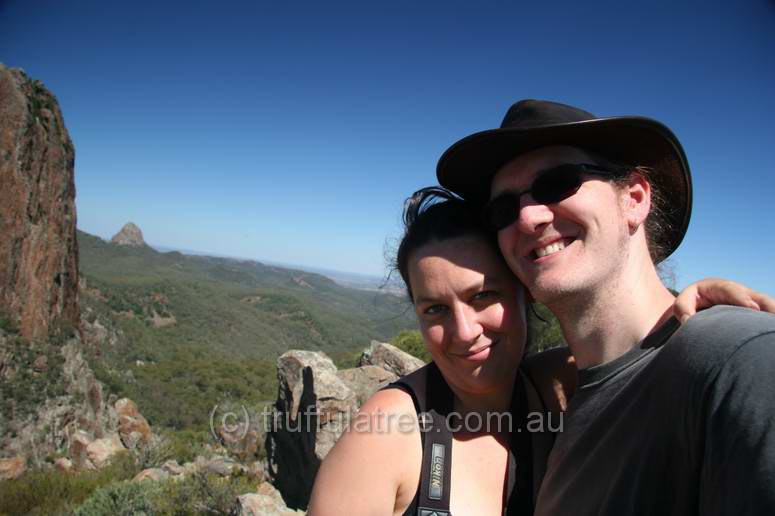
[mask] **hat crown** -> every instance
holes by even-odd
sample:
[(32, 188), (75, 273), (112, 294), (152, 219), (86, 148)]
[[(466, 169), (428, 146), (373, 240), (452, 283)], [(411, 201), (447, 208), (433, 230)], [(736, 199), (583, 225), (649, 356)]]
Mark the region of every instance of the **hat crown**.
[(500, 128), (519, 128), (523, 129), (597, 119), (595, 115), (575, 107), (555, 102), (530, 99), (518, 101), (512, 105), (506, 114), (501, 124)]

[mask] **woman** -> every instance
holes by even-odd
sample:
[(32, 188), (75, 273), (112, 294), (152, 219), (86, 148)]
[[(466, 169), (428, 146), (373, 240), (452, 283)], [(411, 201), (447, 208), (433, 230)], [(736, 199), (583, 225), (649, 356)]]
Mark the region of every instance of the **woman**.
[[(372, 424), (361, 424), (345, 433), (324, 461), (317, 476), (309, 508), (310, 515), (358, 514), (435, 514), (480, 515), (529, 514), (551, 443), (547, 432), (523, 433), (530, 413), (559, 413), (574, 386), (575, 371), (564, 349), (539, 354), (522, 362), (526, 341), (526, 292), (502, 259), (494, 236), (482, 228), (478, 214), (467, 204), (441, 188), (428, 188), (418, 191), (405, 205), (405, 233), (397, 254), (396, 266), (407, 286), (432, 363), (371, 397), (361, 408), (356, 420)], [(709, 293), (713, 304), (723, 301), (755, 307), (749, 290), (719, 280), (689, 288), (679, 301), (688, 314), (704, 302), (697, 293)], [(449, 451), (436, 454), (437, 443), (444, 451), (443, 424), (454, 427)], [(416, 423), (418, 414), (429, 410), (435, 415), (430, 431)], [(511, 424), (481, 424), (501, 422), (504, 415), (512, 414)]]

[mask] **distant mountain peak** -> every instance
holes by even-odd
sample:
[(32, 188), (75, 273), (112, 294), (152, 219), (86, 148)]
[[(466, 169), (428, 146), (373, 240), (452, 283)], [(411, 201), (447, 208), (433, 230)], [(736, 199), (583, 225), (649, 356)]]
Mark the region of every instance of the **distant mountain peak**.
[(111, 242), (118, 245), (137, 247), (142, 247), (146, 246), (141, 229), (133, 223), (129, 222), (123, 226), (121, 230), (117, 234), (112, 237)]

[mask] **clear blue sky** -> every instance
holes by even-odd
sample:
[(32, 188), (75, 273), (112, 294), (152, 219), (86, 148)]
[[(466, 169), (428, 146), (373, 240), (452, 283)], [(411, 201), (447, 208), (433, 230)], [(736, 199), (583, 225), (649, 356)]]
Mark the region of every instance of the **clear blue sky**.
[(149, 243), (347, 271), (382, 274), (385, 241), (399, 236), (401, 201), (416, 188), (435, 183), (435, 162), (449, 144), (474, 131), (495, 127), (512, 101), (528, 97), (550, 99), (577, 105), (602, 116), (636, 114), (654, 117), (669, 125), (683, 142), (693, 170), (696, 202), (688, 236), (673, 260), (680, 286), (701, 276), (724, 275), (775, 295), (773, 227), (775, 132), (775, 2), (768, 0), (729, 2), (505, 2), (328, 2), (182, 1), (178, 2), (0, 1), (0, 61), (43, 81), (58, 97), (75, 147), (78, 220), (80, 229), (108, 238), (129, 220), (140, 225)]

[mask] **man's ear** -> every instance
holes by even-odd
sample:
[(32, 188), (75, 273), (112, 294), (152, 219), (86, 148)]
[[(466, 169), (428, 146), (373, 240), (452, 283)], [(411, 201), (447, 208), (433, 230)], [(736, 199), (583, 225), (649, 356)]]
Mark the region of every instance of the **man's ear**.
[(623, 189), (623, 208), (625, 217), (631, 230), (634, 231), (644, 223), (650, 211), (651, 201), (651, 189), (650, 184), (643, 174), (634, 171), (631, 175)]

